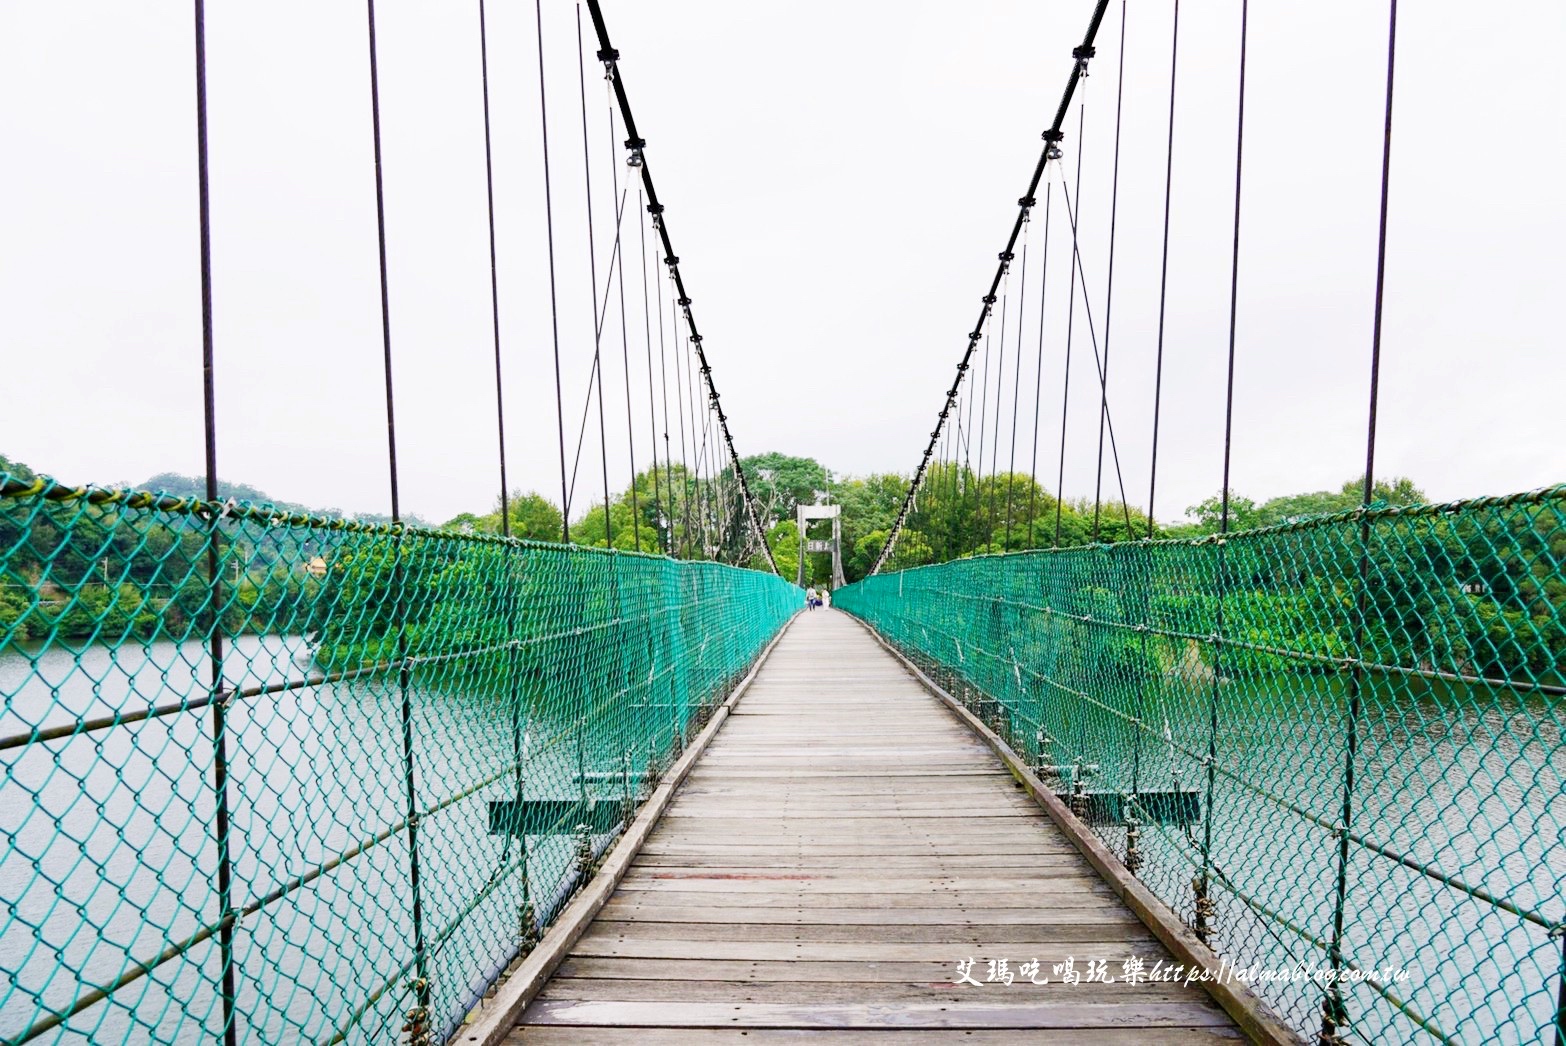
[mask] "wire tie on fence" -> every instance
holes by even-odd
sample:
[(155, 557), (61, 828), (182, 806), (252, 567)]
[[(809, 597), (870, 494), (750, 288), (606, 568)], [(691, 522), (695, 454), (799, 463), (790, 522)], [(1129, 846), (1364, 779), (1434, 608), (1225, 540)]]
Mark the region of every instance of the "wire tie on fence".
[(1566, 922), (1557, 922), (1547, 931), (1547, 938), (1551, 940), (1566, 938)]

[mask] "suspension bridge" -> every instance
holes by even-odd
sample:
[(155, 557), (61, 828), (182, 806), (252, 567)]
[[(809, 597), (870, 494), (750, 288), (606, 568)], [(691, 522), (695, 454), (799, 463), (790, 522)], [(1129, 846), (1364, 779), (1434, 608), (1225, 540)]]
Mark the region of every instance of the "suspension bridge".
[[(509, 482), (491, 134), (489, 13), (478, 0), (474, 47), (482, 86), (499, 503), (493, 526), (428, 527), (402, 513), (376, 3), (365, 3), (368, 70), (390, 517), (375, 519), (296, 511), (224, 496), (218, 480), (224, 357), (214, 321), (205, 5), (194, 0), (194, 65), (204, 490), (179, 492), (74, 485), (0, 459), (0, 1035), (7, 1042), (875, 1042), (1566, 1042), (1566, 750), (1566, 486), (1439, 504), (1389, 503), (1378, 486), (1376, 444), (1397, 52), (1397, 0), (1386, 5), (1384, 127), (1363, 475), (1356, 506), (1241, 530), (1229, 503), (1243, 196), (1248, 3), (1240, 0), (1222, 492), (1213, 534), (1169, 539), (1155, 530), (1160, 395), (1154, 393), (1146, 512), (1128, 501), (1108, 377), (1115, 238), (1112, 206), (1102, 316), (1080, 237), (1082, 82), (1098, 56), (1109, 0), (1084, 5), (1086, 30), (1059, 50), (1064, 87), (917, 466), (865, 576), (844, 577), (843, 505), (775, 505), (738, 451), (601, 2), (575, 9), (574, 39), (546, 31), (545, 0), (533, 2), (548, 279), (559, 504), (542, 534), (520, 514)], [(554, 195), (577, 131), (551, 124), (550, 90), (578, 96), (592, 325), (560, 308), (556, 250), (567, 230)], [(1048, 265), (1064, 249), (1068, 287), (1055, 493), (1038, 484)], [(1072, 345), (1097, 414), (1097, 474), (1089, 532), (1063, 530)], [(1155, 389), (1162, 389), (1180, 36), (1172, 1)], [(1017, 465), (1028, 301), (1039, 325), (1029, 466)], [(620, 372), (630, 487), (610, 489), (611, 381)], [(589, 134), (588, 68), (606, 79), (607, 154)], [(830, 554), (831, 607), (805, 608), (810, 554)], [(1121, 0), (1111, 199), (1117, 199), (1127, 3)], [(602, 500), (585, 512), (583, 457), (596, 444)], [(796, 557), (780, 567), (775, 528), (793, 519)], [(576, 83), (550, 80), (550, 53), (570, 55)], [(831, 519), (832, 539), (809, 536), (810, 520)]]

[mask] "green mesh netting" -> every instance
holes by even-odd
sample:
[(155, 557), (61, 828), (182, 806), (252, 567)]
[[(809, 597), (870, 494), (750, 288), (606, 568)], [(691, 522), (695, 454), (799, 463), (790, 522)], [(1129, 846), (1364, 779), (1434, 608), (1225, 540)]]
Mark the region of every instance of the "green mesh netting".
[[(1115, 854), (1128, 855), (1128, 820), (1137, 844), (1129, 861), (1145, 883), (1235, 967), (1310, 971), (1311, 978), (1253, 984), (1297, 1028), (1353, 1041), (1554, 1041), (1562, 1003), (1566, 867), (1566, 753), (1562, 747), (1562, 699), (1566, 692), (1566, 486), (1526, 495), (1324, 517), (1221, 538), (1131, 543), (981, 557), (872, 577), (835, 593), (834, 605), (862, 618), (948, 686), (1033, 763)], [(1332, 969), (1359, 971), (1328, 986)]]
[[(0, 971), (0, 1040), (217, 1041), (230, 1019), (241, 1042), (443, 1040), (483, 992), (553, 918), (692, 734), (802, 602), (801, 592), (777, 577), (730, 567), (469, 535), (287, 516), (266, 509), (0, 478)], [(221, 676), (213, 675), (212, 637), (221, 645)]]

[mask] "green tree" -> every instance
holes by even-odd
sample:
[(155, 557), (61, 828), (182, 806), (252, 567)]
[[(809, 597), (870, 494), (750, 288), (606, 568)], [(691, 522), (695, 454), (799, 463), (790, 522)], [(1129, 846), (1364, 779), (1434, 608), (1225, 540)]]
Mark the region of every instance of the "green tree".
[(828, 471), (818, 462), (811, 458), (788, 456), (775, 451), (743, 458), (740, 465), (760, 510), (771, 517), (762, 521), (763, 526), (770, 527), (773, 523), (793, 519), (797, 505), (816, 503), (818, 494), (829, 489)]

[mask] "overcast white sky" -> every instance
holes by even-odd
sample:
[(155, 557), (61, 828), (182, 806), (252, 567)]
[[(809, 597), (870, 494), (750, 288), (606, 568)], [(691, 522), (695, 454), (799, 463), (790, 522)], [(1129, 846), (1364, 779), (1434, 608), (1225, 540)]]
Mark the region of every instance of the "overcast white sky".
[[(739, 451), (809, 454), (839, 473), (914, 469), (995, 264), (1091, 8), (1090, 2), (606, 3), (606, 14)], [(0, 2), (0, 451), (68, 481), (139, 482), (159, 470), (200, 471), (200, 345), (191, 16), (188, 2)], [(1566, 376), (1559, 312), (1566, 267), (1564, 5), (1544, 0), (1493, 7), (1426, 0), (1401, 10), (1379, 471), (1409, 474), (1437, 499), (1509, 491), (1566, 479), (1560, 403)], [(210, 0), (208, 29), (220, 473), (289, 500), (364, 512), (387, 509), (364, 4)], [(1362, 467), (1386, 29), (1381, 2), (1255, 3), (1252, 7), (1233, 485), (1255, 498), (1340, 484)], [(381, 0), (379, 18), (391, 294), (404, 510), (435, 521), (492, 503), (497, 481), (476, 2)], [(1168, 520), (1219, 487), (1239, 0), (1187, 0), (1182, 18), (1159, 511)], [(558, 492), (533, 3), (494, 0), (489, 9), (502, 331), (512, 485)], [(1161, 222), (1171, 3), (1133, 0), (1129, 13), (1110, 396), (1132, 501), (1145, 503)], [(578, 416), (592, 351), (573, 3), (544, 0), (567, 416)], [(1102, 338), (1119, 3), (1111, 4), (1088, 86), (1081, 247)], [(1045, 330), (1040, 471), (1054, 480), (1069, 236), (1056, 208)], [(1097, 403), (1079, 299), (1065, 494), (1091, 495)], [(600, 258), (613, 240), (605, 83), (589, 68), (588, 97)], [(639, 269), (628, 266), (638, 456), (648, 460)], [(607, 319), (612, 469), (624, 477), (624, 404), (616, 314)], [(1030, 389), (1038, 334), (1039, 220), (1032, 224), (1023, 378)], [(1014, 369), (1017, 279), (1013, 277), (1006, 371)], [(1028, 391), (1020, 446), (1032, 439)]]

